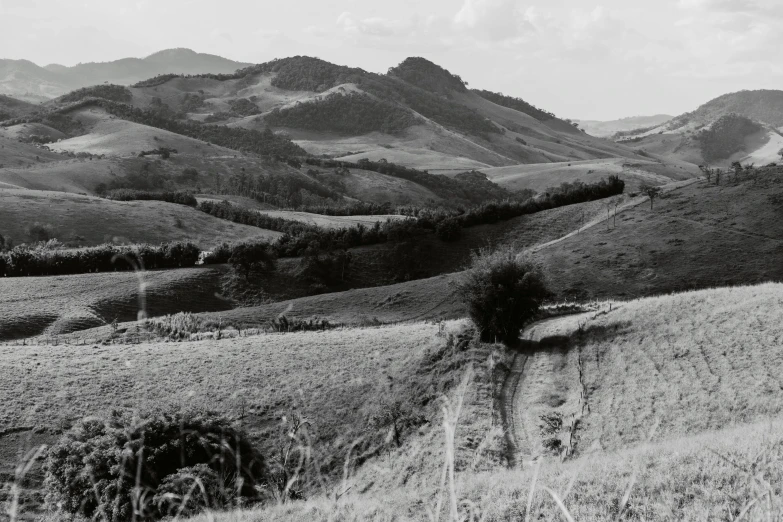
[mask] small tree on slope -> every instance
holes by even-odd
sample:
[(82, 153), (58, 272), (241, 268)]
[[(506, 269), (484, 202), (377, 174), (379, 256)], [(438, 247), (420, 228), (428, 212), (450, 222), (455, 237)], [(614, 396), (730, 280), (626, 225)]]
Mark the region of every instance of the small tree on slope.
[(472, 267), (463, 273), (456, 283), (456, 292), (465, 304), (469, 315), (480, 332), (482, 340), (489, 341), (496, 339), (508, 344), (517, 341), (520, 329), (532, 319), (545, 299), (549, 294), (542, 274), (531, 262), (519, 258), (512, 250), (502, 250), (492, 253), (482, 252), (474, 257)]

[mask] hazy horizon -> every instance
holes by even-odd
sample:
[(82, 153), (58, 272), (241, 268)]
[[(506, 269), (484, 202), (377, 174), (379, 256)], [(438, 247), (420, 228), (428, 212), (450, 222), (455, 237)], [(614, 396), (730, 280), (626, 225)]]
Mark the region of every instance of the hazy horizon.
[(587, 3), (579, 0), (463, 0), (459, 2), (402, 0), (393, 4), (347, 0), (338, 7), (307, 0), (268, 7), (236, 0), (221, 2), (222, 10), (202, 1), (171, 0), (162, 5), (143, 0), (130, 3), (87, 1), (76, 7), (51, 0), (0, 0), (0, 14), (6, 22), (6, 29), (0, 36), (1, 58), (26, 59), (42, 66), (54, 63), (64, 65), (147, 56), (164, 49), (185, 48), (242, 62), (258, 63), (277, 58), (301, 54), (381, 73), (409, 56), (423, 56), (459, 75), (472, 86), (520, 97), (563, 118), (598, 120), (688, 112), (719, 95), (745, 89), (779, 89), (783, 83), (783, 67), (777, 62), (775, 52), (783, 41), (783, 6), (767, 0), (671, 0), (635, 2), (633, 7), (620, 0)]

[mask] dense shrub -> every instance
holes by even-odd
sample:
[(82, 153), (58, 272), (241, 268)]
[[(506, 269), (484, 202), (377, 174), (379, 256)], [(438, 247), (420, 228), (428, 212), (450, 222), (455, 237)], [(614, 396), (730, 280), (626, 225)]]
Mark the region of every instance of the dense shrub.
[(33, 241), (38, 242), (44, 242), (49, 240), (54, 237), (54, 231), (51, 225), (35, 222), (27, 227), (27, 234)]
[(499, 340), (506, 343), (514, 343), (518, 338), (520, 329), (532, 319), (549, 293), (541, 273), (529, 262), (518, 258), (516, 253), (511, 250), (502, 250), (494, 253), (484, 252), (474, 256), (473, 264), (470, 269), (461, 274), (455, 285), (457, 294), (465, 304), (469, 315), (485, 341)]
[(164, 517), (169, 516), (190, 517), (208, 508), (213, 509), (224, 509), (235, 503), (236, 499), (235, 490), (232, 484), (227, 485), (222, 477), (205, 463), (201, 463), (194, 466), (182, 468), (164, 478), (157, 488), (155, 494), (152, 499), (152, 503), (159, 514)]
[(128, 88), (123, 86), (110, 84), (99, 85), (81, 88), (66, 94), (57, 99), (58, 102), (65, 103), (77, 102), (87, 98), (100, 98), (112, 101), (124, 103), (129, 103), (132, 99), (132, 94)]
[(208, 499), (192, 499), (183, 506), (192, 513), (208, 502), (211, 507), (224, 507), (233, 496), (254, 500), (258, 494), (254, 486), (264, 484), (265, 474), (263, 458), (254, 448), (245, 433), (233, 427), (229, 420), (213, 412), (192, 410), (180, 411), (157, 411), (139, 413), (114, 411), (108, 419), (87, 418), (81, 421), (61, 438), (49, 451), (45, 466), (47, 497), (49, 503), (65, 513), (114, 522), (156, 519), (176, 512), (180, 506), (175, 496), (165, 496), (165, 493), (181, 494), (193, 486), (193, 477), (203, 480)]
[(250, 100), (245, 98), (244, 98), (229, 101), (229, 105), (233, 114), (241, 117), (259, 114), (262, 112), (257, 105)]
[(361, 134), (377, 131), (388, 133), (397, 133), (417, 123), (417, 119), (410, 111), (388, 102), (372, 98), (365, 94), (352, 93), (348, 94), (334, 93), (321, 100), (302, 103), (283, 109), (276, 108), (264, 118), (269, 125), (320, 131), (330, 131), (347, 134)]
[(231, 250), (231, 254), (228, 261), (233, 267), (246, 276), (255, 271), (263, 271), (267, 272), (276, 270), (275, 256), (274, 252), (267, 243), (254, 242), (256, 243), (242, 243), (234, 246)]
[(0, 253), (0, 276), (37, 276), (132, 270), (135, 264), (146, 269), (176, 268), (194, 266), (201, 252), (196, 245), (188, 242), (175, 242), (156, 246), (149, 245), (121, 246), (106, 244), (95, 247), (66, 250), (58, 250), (24, 246), (19, 246), (7, 252)]
[(445, 219), (438, 224), (435, 229), (436, 236), (443, 241), (455, 241), (461, 237), (462, 227), (458, 219), (453, 217)]
[(185, 192), (154, 192), (132, 189), (114, 189), (105, 192), (104, 197), (111, 200), (122, 201), (147, 200), (154, 200), (196, 207), (198, 203), (196, 199), (191, 193)]

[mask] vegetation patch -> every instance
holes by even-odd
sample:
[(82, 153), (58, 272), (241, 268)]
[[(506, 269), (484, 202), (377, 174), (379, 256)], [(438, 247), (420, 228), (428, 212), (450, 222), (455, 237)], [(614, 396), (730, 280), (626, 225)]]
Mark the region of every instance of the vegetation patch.
[(409, 111), (387, 102), (377, 100), (365, 94), (353, 93), (346, 94), (334, 93), (324, 98), (282, 109), (277, 108), (265, 117), (265, 122), (273, 126), (289, 127), (319, 131), (331, 131), (350, 135), (367, 133), (377, 131), (392, 134), (397, 133), (417, 123), (417, 119)]

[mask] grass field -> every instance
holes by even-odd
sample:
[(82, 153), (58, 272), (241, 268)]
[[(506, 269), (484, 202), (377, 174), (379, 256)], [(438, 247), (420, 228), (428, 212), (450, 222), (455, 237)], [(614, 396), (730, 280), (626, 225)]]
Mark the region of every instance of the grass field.
[[(425, 422), (423, 431), (405, 430), (405, 440), (439, 440), (437, 395), (449, 393), (460, 383), (463, 371), (474, 361), (480, 366), (489, 353), (486, 347), (456, 349), (446, 335), (464, 331), (463, 322), (449, 323), (442, 333), (438, 325), (424, 323), (310, 333), (269, 334), (251, 337), (183, 343), (133, 344), (118, 348), (107, 346), (26, 346), (0, 347), (0, 369), (5, 377), (0, 385), (0, 423), (31, 435), (38, 434), (34, 442), (50, 442), (58, 431), (84, 416), (108, 414), (115, 407), (139, 409), (154, 405), (185, 405), (216, 409), (243, 425), (270, 459), (279, 441), (282, 420), (299, 414), (310, 422), (308, 430), (312, 464), (319, 474), (310, 481), (325, 480), (316, 491), (337, 491), (341, 483), (333, 481), (343, 468), (343, 457), (351, 446), (358, 449), (353, 457), (359, 463), (372, 459), (378, 467), (388, 466), (383, 430), (373, 434), (367, 431), (367, 418), (387, 400), (426, 401), (417, 412), (432, 419), (433, 433)], [(473, 382), (481, 382), (481, 392), (474, 386), (471, 399), (476, 415), (470, 431), (461, 435), (465, 462), (471, 462), (476, 449), (465, 440), (469, 433), (478, 437), (490, 429), (492, 421), (487, 375), (484, 371)], [(0, 457), (18, 455), (19, 446), (31, 443), (16, 433), (0, 433)], [(437, 455), (429, 467), (412, 459), (409, 477), (424, 467), (429, 475), (438, 475)], [(0, 463), (0, 474), (16, 464), (5, 460)], [(483, 448), (480, 454), (493, 458)]]
[[(134, 273), (120, 272), (44, 277), (0, 278), (0, 341), (44, 334), (55, 335), (98, 326), (111, 322), (116, 318), (120, 321), (135, 320), (141, 307), (139, 299), (139, 279)], [(188, 310), (192, 312), (229, 309), (229, 303), (218, 296), (220, 269), (210, 268), (183, 269), (145, 272), (142, 277), (145, 284), (144, 305), (148, 314), (152, 316)]]
[(758, 172), (758, 181), (747, 180), (737, 184), (726, 182), (720, 186), (702, 181), (674, 191), (655, 201), (652, 211), (648, 203), (630, 208), (618, 214), (615, 225), (612, 219), (540, 250), (534, 257), (546, 267), (555, 290), (561, 295), (581, 298), (600, 297), (635, 297), (689, 289), (783, 280), (783, 232), (780, 219), (780, 206), (775, 200), (783, 191), (783, 177), (778, 169)]
[[(783, 457), (783, 418), (783, 390), (779, 378), (783, 364), (778, 345), (782, 336), (781, 283), (756, 286), (706, 290), (624, 302), (604, 303), (599, 313), (550, 320), (533, 329), (532, 341), (570, 335), (570, 341), (561, 349), (548, 342), (528, 353), (531, 358), (520, 397), (539, 407), (530, 416), (560, 410), (567, 422), (574, 404), (560, 401), (570, 390), (585, 388), (588, 407), (576, 431), (576, 457), (563, 464), (539, 450), (540, 472), (530, 463), (521, 470), (466, 471), (458, 473), (454, 491), (461, 513), (469, 520), (559, 519), (561, 511), (543, 487), (553, 488), (576, 520), (614, 520), (621, 511), (626, 518), (648, 520), (696, 520), (735, 519), (755, 497), (771, 490), (772, 496), (747, 513), (749, 520), (766, 520), (768, 510), (780, 515), (783, 505), (779, 492), (783, 477), (778, 461)], [(218, 522), (268, 520), (432, 520), (427, 510), (436, 510), (438, 482), (434, 480), (426, 485), (418, 482), (376, 494), (351, 494), (338, 500), (323, 498), (252, 512), (218, 515)], [(443, 450), (427, 456), (444, 460)], [(442, 519), (451, 520), (447, 504)], [(576, 367), (581, 359), (582, 383)], [(535, 480), (533, 497), (528, 497)], [(531, 423), (537, 429), (537, 417)]]
[[(545, 463), (538, 469), (500, 471), (458, 476), (454, 496), (458, 503), (459, 515), (450, 517), (449, 491), (445, 495), (440, 520), (453, 520), (510, 522), (524, 520), (527, 515), (532, 520), (567, 520), (546, 487), (559, 496), (573, 520), (583, 521), (616, 520), (621, 512), (624, 519), (666, 522), (673, 520), (705, 521), (710, 520), (736, 520), (747, 506), (743, 520), (758, 521), (775, 520), (783, 508), (777, 489), (783, 480), (780, 466), (776, 465), (783, 456), (782, 422), (774, 420), (663, 442), (655, 442), (615, 453), (601, 452), (563, 464)], [(432, 521), (438, 503), (438, 496), (419, 488), (400, 488), (379, 494), (350, 493), (339, 499), (320, 497), (308, 501), (272, 506), (267, 509), (213, 513), (188, 519), (193, 522), (258, 522), (268, 520), (287, 522), (334, 521), (410, 522)], [(764, 484), (770, 484), (773, 492), (769, 499), (756, 500), (759, 495), (770, 491)], [(622, 503), (627, 491), (628, 500)]]
[(660, 185), (697, 176), (699, 172), (695, 165), (664, 165), (649, 161), (632, 161), (622, 158), (610, 158), (601, 160), (591, 160), (542, 164), (520, 165), (481, 170), (490, 180), (511, 191), (530, 189), (540, 192), (552, 187), (556, 187), (565, 182), (571, 183), (578, 180), (587, 183), (594, 183), (609, 175), (619, 175), (626, 183), (626, 192), (637, 191), (641, 184)]
[(167, 147), (175, 149), (181, 154), (198, 155), (213, 155), (217, 154), (234, 155), (234, 151), (160, 129), (119, 119), (98, 108), (88, 108), (75, 111), (69, 115), (74, 119), (82, 123), (87, 132), (83, 135), (53, 143), (48, 146), (53, 150), (71, 152), (88, 152), (94, 154), (103, 154), (111, 156), (133, 156), (142, 151)]
[(37, 147), (31, 144), (22, 143), (0, 134), (0, 175), (5, 168), (24, 168), (54, 161), (60, 161), (65, 158), (61, 155)]
[(53, 236), (65, 243), (82, 246), (90, 246), (108, 242), (139, 243), (158, 243), (177, 240), (191, 240), (206, 249), (224, 241), (238, 241), (254, 239), (273, 239), (280, 236), (279, 232), (269, 231), (216, 218), (186, 206), (157, 201), (140, 201), (120, 202), (95, 197), (64, 193), (32, 190), (0, 189), (0, 234), (14, 239), (16, 244), (33, 240), (26, 229), (35, 222), (51, 226)]

